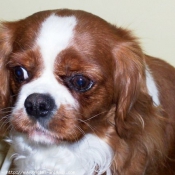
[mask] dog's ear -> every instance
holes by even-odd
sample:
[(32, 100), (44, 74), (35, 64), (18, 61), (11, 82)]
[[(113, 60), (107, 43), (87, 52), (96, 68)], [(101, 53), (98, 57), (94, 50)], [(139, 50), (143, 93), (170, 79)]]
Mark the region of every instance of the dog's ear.
[(144, 56), (141, 49), (137, 43), (133, 40), (132, 40), (128, 42), (124, 41), (119, 42), (121, 43), (117, 43), (113, 51), (116, 66), (115, 67), (115, 74), (114, 72), (115, 80), (114, 84), (115, 94), (116, 112), (115, 122), (117, 131), (120, 136), (125, 136), (130, 133), (127, 131), (130, 130), (132, 126), (132, 122), (138, 122), (135, 120), (142, 120), (140, 116), (142, 116), (141, 112), (145, 110), (144, 107), (146, 108), (146, 104), (151, 99), (147, 92), (146, 84), (145, 71)]
[(1, 136), (4, 134), (8, 127), (8, 126), (5, 124), (9, 122), (7, 121), (8, 115), (8, 111), (10, 111), (10, 102), (10, 96), (9, 77), (9, 73), (6, 67), (6, 66), (8, 62), (8, 58), (12, 50), (12, 47), (14, 39), (14, 27), (13, 23), (3, 22), (5, 23), (0, 23), (0, 122), (0, 134)]

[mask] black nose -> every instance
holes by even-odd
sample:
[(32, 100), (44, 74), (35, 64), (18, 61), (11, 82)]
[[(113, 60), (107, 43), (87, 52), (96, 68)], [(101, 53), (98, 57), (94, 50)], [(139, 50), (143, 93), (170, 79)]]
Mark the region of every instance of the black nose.
[(50, 117), (55, 107), (55, 102), (54, 100), (50, 95), (46, 94), (32, 93), (34, 94), (29, 95), (26, 99), (24, 103), (24, 105), (26, 109), (27, 114), (31, 117), (35, 118), (36, 119)]

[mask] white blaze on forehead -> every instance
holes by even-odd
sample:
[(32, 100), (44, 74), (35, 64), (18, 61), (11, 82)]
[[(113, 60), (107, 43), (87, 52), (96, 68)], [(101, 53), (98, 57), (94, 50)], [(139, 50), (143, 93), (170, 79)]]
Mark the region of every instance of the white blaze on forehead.
[(61, 104), (69, 104), (74, 107), (77, 107), (77, 103), (75, 99), (74, 99), (72, 95), (66, 87), (58, 82), (55, 77), (54, 72), (54, 65), (57, 55), (63, 50), (68, 47), (70, 43), (73, 36), (73, 32), (74, 28), (76, 25), (76, 19), (74, 16), (66, 17), (60, 17), (53, 14), (53, 15), (49, 16), (42, 24), (39, 33), (38, 37), (35, 43), (37, 47), (39, 47), (43, 66), (44, 66), (41, 73), (41, 76), (33, 81), (30, 82), (22, 86), (14, 111), (24, 108), (24, 102), (29, 95), (35, 93), (42, 93), (49, 94), (53, 97), (58, 108), (59, 108)]
[(49, 66), (53, 66), (55, 60), (57, 55), (69, 45), (71, 40), (73, 36), (73, 32), (74, 28), (76, 25), (76, 18), (73, 16), (63, 17), (57, 16), (54, 14), (53, 14), (45, 20), (42, 24), (38, 38), (36, 42), (37, 46), (39, 46), (41, 55), (42, 55), (42, 58), (44, 61), (46, 69)]

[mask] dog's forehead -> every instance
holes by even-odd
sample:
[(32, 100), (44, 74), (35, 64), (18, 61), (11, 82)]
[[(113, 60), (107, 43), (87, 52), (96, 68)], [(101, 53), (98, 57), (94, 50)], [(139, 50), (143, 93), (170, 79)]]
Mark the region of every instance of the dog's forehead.
[[(89, 13), (81, 11), (71, 10), (57, 10), (53, 11), (46, 11), (37, 13), (19, 22), (19, 26), (16, 33), (16, 40), (13, 49), (14, 53), (22, 52), (30, 50), (35, 53), (37, 50), (37, 57), (40, 67), (45, 68), (50, 68), (54, 69), (54, 63), (59, 62), (61, 57), (58, 55), (64, 51), (69, 51), (69, 48), (74, 48), (74, 51), (80, 55), (86, 60), (85, 62), (92, 60), (100, 63), (104, 56), (104, 52), (109, 52), (111, 46), (112, 40), (109, 39), (111, 35), (110, 29), (110, 25), (100, 18)], [(33, 62), (33, 57), (29, 58)], [(79, 59), (80, 57), (76, 58)]]
[(45, 65), (50, 66), (48, 65), (49, 63), (52, 67), (58, 54), (65, 49), (71, 44), (71, 40), (73, 39), (74, 35), (74, 29), (77, 23), (76, 17), (74, 16), (60, 16), (53, 14), (52, 14), (44, 20), (41, 24), (37, 39), (35, 44), (39, 49), (41, 56), (44, 61)]

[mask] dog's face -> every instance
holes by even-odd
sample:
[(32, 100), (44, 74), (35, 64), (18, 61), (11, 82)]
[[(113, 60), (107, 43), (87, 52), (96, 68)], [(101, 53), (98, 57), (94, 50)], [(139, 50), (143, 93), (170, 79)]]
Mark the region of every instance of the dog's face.
[[(5, 87), (1, 87), (1, 101), (8, 102), (10, 97), (7, 94), (11, 95), (14, 106), (10, 119), (11, 126), (19, 132), (24, 133), (33, 141), (50, 144), (59, 142), (60, 140), (73, 141), (77, 140), (85, 134), (92, 132), (105, 138), (106, 133), (111, 132), (111, 127), (117, 129), (118, 133), (122, 134), (122, 126), (121, 122), (132, 107), (145, 82), (143, 64), (142, 53), (134, 38), (130, 34), (129, 32), (111, 25), (103, 20), (91, 14), (81, 11), (60, 10), (54, 11), (40, 12), (20, 21), (8, 23), (3, 23), (1, 27), (1, 39), (0, 46), (2, 51), (0, 53), (3, 58), (1, 65), (7, 77), (1, 81), (8, 82), (11, 89), (9, 93)], [(118, 122), (121, 125), (117, 126)]]
[(92, 27), (85, 23), (87, 22), (77, 18), (75, 15), (51, 13), (39, 13), (15, 24), (13, 24), (16, 28), (13, 34), (14, 40), (12, 50), (7, 65), (10, 72), (10, 81), (14, 98), (14, 108), (10, 120), (13, 127), (18, 131), (27, 134), (29, 138), (37, 142), (56, 143), (60, 140), (74, 141), (81, 137), (85, 133), (93, 131), (95, 123), (99, 121), (98, 125), (103, 125), (103, 117), (111, 107), (113, 99), (113, 85), (114, 79), (113, 71), (109, 70), (109, 67), (114, 68), (114, 64), (109, 47), (104, 38), (104, 42), (98, 43), (99, 40), (96, 32), (101, 32), (100, 29), (95, 29), (85, 30), (84, 27)]

